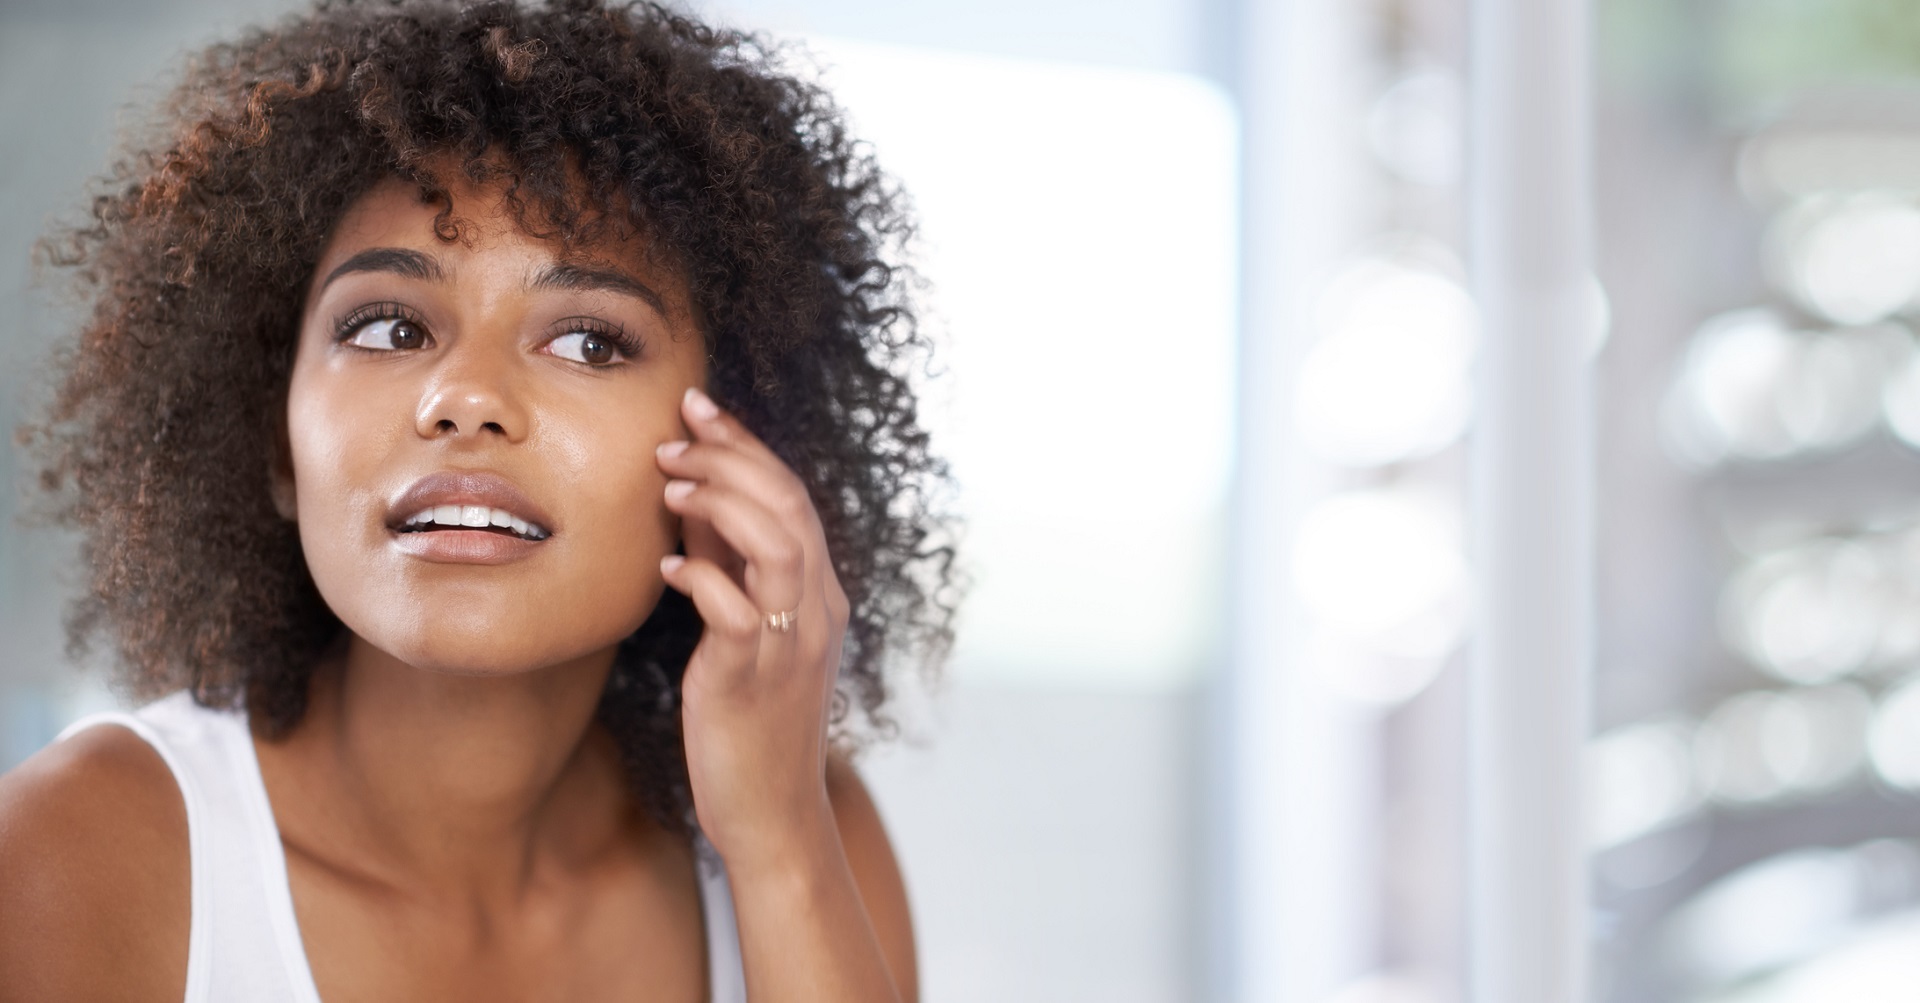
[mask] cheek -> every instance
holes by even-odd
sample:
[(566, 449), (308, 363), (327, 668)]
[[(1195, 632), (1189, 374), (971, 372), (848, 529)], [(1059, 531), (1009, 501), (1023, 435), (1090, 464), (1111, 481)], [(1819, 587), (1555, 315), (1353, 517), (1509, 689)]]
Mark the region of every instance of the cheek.
[(653, 609), (663, 587), (658, 570), (659, 559), (673, 552), (679, 540), (678, 519), (665, 506), (663, 491), (667, 479), (654, 460), (657, 444), (678, 436), (675, 430), (646, 429), (611, 441), (597, 441), (579, 454), (583, 460), (568, 479), (575, 486), (569, 507), (575, 517), (566, 550), (573, 585), (607, 615), (629, 630), (638, 626)]
[(366, 536), (366, 528), (379, 525), (382, 501), (375, 490), (378, 464), (393, 448), (395, 420), (376, 402), (345, 392), (331, 380), (296, 378), (288, 396), (288, 439), (301, 534), (312, 558), (316, 544), (321, 555), (329, 549), (325, 543)]
[(385, 404), (322, 372), (304, 373), (297, 369), (288, 397), (287, 431), (299, 536), (308, 571), (326, 604), (356, 633), (365, 636), (381, 632), (382, 611), (410, 609), (413, 604), (404, 580), (385, 567), (390, 558), (384, 531), (384, 501), (377, 488), (383, 481), (383, 463), (391, 458), (396, 444), (391, 402)]

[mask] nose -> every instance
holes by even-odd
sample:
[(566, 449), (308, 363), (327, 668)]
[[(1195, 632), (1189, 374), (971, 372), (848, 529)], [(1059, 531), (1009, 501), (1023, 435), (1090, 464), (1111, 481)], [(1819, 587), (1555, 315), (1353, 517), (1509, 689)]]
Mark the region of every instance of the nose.
[(416, 414), (416, 431), (424, 438), (433, 439), (451, 436), (459, 440), (479, 440), (495, 435), (507, 442), (519, 442), (525, 439), (530, 423), (523, 399), (515, 384), (511, 361), (494, 356), (506, 355), (469, 343), (447, 353), (443, 364), (423, 391)]

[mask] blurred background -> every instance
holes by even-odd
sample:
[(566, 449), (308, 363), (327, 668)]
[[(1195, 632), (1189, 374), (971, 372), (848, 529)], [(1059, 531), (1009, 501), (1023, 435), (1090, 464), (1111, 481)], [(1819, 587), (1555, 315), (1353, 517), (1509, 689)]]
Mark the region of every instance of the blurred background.
[[(1466, 487), (1478, 329), (1466, 268), (1466, 0), (735, 0), (697, 5), (707, 16), (804, 42), (795, 66), (821, 76), (918, 204), (940, 371), (926, 383), (928, 416), (955, 468), (976, 586), (944, 684), (904, 698), (908, 737), (863, 764), (900, 849), (919, 926), (925, 1000), (1459, 1003), (1467, 998), (1467, 663), (1472, 623)], [(1863, 1003), (1909, 997), (1920, 980), (1920, 342), (1920, 7), (1898, 0), (1596, 0), (1593, 24), (1596, 266), (1590, 351), (1597, 398), (1595, 618), (1585, 808), (1591, 868), (1592, 999), (1612, 1003)], [(33, 280), (28, 245), (50, 220), (76, 211), (117, 136), (189, 48), (292, 6), (284, 0), (6, 0), (0, 13), (0, 417), (16, 425), (44, 392), (44, 353), (72, 315)], [(21, 761), (76, 715), (114, 702), (102, 678), (62, 652), (60, 603), (74, 580), (72, 540), (11, 525), (0, 533), (0, 769)], [(1243, 485), (1272, 472), (1241, 446), (1279, 436), (1305, 500), (1274, 549)], [(1313, 725), (1278, 784), (1259, 732), (1299, 722), (1300, 708), (1247, 703), (1268, 675), (1311, 680)], [(1271, 250), (1259, 205), (1312, 206), (1314, 243)], [(1262, 662), (1231, 639), (1271, 626), (1291, 632), (1285, 658)], [(12, 518), (28, 479), (16, 454), (0, 454), (0, 513)], [(1246, 362), (1280, 344), (1291, 354), (1283, 385), (1249, 377)], [(1318, 843), (1262, 842), (1268, 817), (1305, 818)], [(1277, 326), (1249, 307), (1277, 285), (1305, 307)]]

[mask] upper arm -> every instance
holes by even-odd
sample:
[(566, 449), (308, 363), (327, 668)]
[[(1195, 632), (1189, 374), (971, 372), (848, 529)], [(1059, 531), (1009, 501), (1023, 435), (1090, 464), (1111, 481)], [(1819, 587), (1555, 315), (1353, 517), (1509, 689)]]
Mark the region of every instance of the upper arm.
[(179, 1000), (185, 993), (190, 892), (186, 810), (167, 766), (145, 742), (122, 727), (92, 727), (44, 750), (0, 778), (0, 958), (0, 1003), (33, 1000)]
[(839, 755), (829, 756), (826, 785), (840, 835), (855, 881), (901, 999), (906, 1003), (918, 1003), (917, 965), (914, 936), (904, 883), (889, 840), (875, 804), (854, 768)]

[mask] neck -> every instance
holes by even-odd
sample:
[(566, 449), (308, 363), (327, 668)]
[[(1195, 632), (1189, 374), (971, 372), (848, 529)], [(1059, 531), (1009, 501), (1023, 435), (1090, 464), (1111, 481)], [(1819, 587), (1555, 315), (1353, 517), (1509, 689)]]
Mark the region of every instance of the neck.
[(342, 657), (316, 673), (307, 716), (281, 749), (292, 781), (309, 794), (288, 807), (297, 832), (316, 854), (393, 885), (484, 900), (514, 901), (544, 857), (590, 853), (618, 831), (625, 797), (611, 738), (593, 727), (594, 712), (613, 659), (612, 648), (540, 670), (504, 676), (463, 676), (417, 670), (353, 636)]

